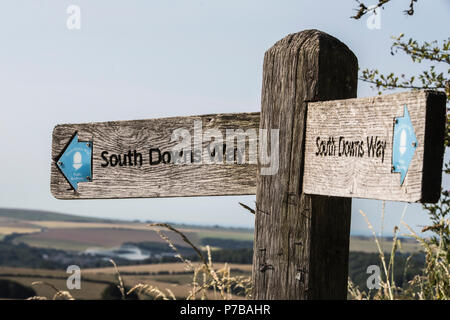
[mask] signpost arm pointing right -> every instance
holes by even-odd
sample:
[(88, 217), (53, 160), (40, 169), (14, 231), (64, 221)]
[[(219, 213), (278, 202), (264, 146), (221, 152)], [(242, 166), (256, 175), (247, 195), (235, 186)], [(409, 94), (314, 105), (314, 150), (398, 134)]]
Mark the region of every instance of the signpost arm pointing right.
[[(260, 120), (260, 128), (280, 129), (279, 136), (280, 149), (279, 170), (275, 175), (257, 175), (257, 208), (256, 212), (253, 269), (254, 299), (346, 299), (347, 289), (348, 259), (351, 207), (351, 198), (344, 198), (304, 195), (302, 188), (307, 101), (333, 100), (356, 97), (358, 60), (345, 44), (325, 33), (315, 30), (307, 30), (296, 34), (291, 34), (279, 41), (266, 52), (264, 60), (262, 98), (262, 108)], [(259, 173), (262, 166), (258, 165)]]

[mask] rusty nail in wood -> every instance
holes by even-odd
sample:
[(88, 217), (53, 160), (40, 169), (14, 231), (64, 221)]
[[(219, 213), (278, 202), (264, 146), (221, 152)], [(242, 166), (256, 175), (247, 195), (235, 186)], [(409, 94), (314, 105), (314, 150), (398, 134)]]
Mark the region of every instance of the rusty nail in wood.
[(267, 270), (273, 270), (273, 266), (265, 263), (259, 266), (261, 267), (259, 268), (260, 272), (265, 272)]

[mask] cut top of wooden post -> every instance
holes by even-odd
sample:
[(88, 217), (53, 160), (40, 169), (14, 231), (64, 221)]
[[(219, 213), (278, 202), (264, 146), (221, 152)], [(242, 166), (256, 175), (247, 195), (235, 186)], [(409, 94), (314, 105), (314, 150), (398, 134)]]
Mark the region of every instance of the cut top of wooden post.
[(303, 184), (303, 191), (308, 194), (314, 194), (343, 197), (365, 198), (411, 202), (437, 202), (440, 195), (444, 149), (443, 145), (445, 130), (445, 108), (446, 98), (444, 93), (432, 91), (414, 91), (403, 93), (364, 98), (308, 103), (305, 154), (305, 166)]

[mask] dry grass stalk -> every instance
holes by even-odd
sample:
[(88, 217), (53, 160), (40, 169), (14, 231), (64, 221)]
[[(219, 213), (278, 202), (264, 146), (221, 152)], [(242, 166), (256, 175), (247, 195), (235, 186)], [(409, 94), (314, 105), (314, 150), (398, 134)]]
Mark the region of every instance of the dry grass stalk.
[[(374, 240), (376, 244), (382, 266), (383, 267), (384, 279), (379, 279), (380, 288), (373, 298), (376, 299), (385, 299), (394, 300), (401, 289), (395, 284), (394, 275), (395, 255), (399, 248), (401, 248), (401, 242), (398, 237), (399, 229), (396, 225), (394, 228), (392, 246), (389, 261), (387, 264), (382, 244), (377, 236), (374, 228), (367, 216), (361, 209), (359, 212), (362, 216), (367, 224), (369, 229), (372, 233)], [(360, 291), (349, 279), (348, 292), (355, 299), (370, 299), (370, 295)], [(385, 201), (383, 201), (382, 206), (381, 218), (382, 222), (381, 231), (380, 235), (383, 236), (383, 228), (385, 213)], [(399, 223), (403, 223), (404, 217), (409, 204), (405, 204)], [(405, 266), (404, 273), (407, 271)]]
[[(411, 295), (421, 300), (432, 299), (437, 299), (446, 300), (450, 299), (450, 274), (447, 255), (448, 253), (444, 248), (442, 234), (437, 245), (417, 235), (417, 233), (407, 224), (403, 222), (404, 226), (408, 229), (410, 233), (409, 235), (417, 240), (421, 244), (425, 251), (426, 255), (426, 265), (423, 275), (416, 275), (409, 283), (411, 288)], [(447, 223), (448, 226), (448, 220), (446, 221), (441, 221), (441, 223)], [(419, 288), (419, 290), (414, 291), (414, 288)]]
[[(229, 265), (227, 263), (222, 269), (214, 270), (210, 246), (206, 246), (207, 257), (180, 231), (170, 225), (163, 223), (156, 223), (148, 226), (152, 227), (164, 227), (180, 235), (184, 242), (194, 249), (201, 261), (201, 264), (195, 266), (188, 260), (183, 257), (173, 243), (160, 229), (155, 230), (160, 236), (177, 253), (176, 257), (186, 264), (189, 270), (193, 270), (193, 276), (190, 290), (186, 298), (187, 300), (196, 299), (200, 294), (200, 299), (208, 299), (208, 290), (212, 289), (214, 293), (214, 298), (217, 298), (217, 293), (219, 293), (221, 299), (232, 299), (233, 288), (239, 288), (243, 290), (246, 298), (251, 298), (252, 294), (252, 285), (251, 278), (242, 276), (232, 277)], [(120, 291), (123, 300), (129, 295), (135, 293), (147, 295), (157, 299), (169, 300), (170, 299), (177, 300), (171, 289), (165, 289), (166, 293), (157, 287), (150, 284), (145, 284), (139, 283), (126, 292), (124, 282), (118, 267), (114, 261), (111, 259), (109, 260), (115, 269), (118, 283), (117, 287)], [(45, 282), (33, 282), (32, 285), (47, 285), (55, 291), (54, 299), (61, 299), (74, 300), (68, 291), (63, 291), (59, 290), (52, 284)], [(44, 300), (48, 298), (39, 296), (29, 297), (30, 300)], [(197, 278), (202, 275), (202, 282), (200, 285)]]
[(112, 263), (115, 269), (118, 281), (118, 283), (117, 287), (121, 293), (122, 299), (126, 299), (126, 295), (124, 283), (118, 268), (114, 260), (110, 259), (109, 258), (109, 262)]
[(382, 249), (379, 241), (376, 235), (375, 229), (374, 229), (367, 216), (362, 210), (359, 210), (359, 213), (362, 215), (371, 231), (379, 253), (380, 258), (384, 271), (387, 280), (386, 282), (380, 281), (380, 285), (385, 288), (385, 289), (390, 300), (394, 299), (391, 286), (389, 279), (389, 272), (386, 264), (385, 257), (384, 253)]
[[(55, 293), (52, 299), (55, 300), (74, 300), (73, 296), (67, 291), (63, 291), (58, 289), (52, 284), (47, 282), (41, 281), (37, 281), (32, 283), (31, 285), (35, 286), (36, 285), (44, 285), (49, 287), (55, 291)], [(30, 297), (29, 300), (44, 300), (48, 299), (46, 297), (38, 296), (33, 296), (35, 297)]]
[[(373, 297), (370, 297), (370, 293), (361, 292), (349, 279), (348, 286), (349, 295), (354, 299), (418, 299), (422, 300), (427, 299), (431, 299), (435, 300), (440, 299), (448, 300), (450, 297), (450, 269), (448, 247), (448, 230), (450, 223), (449, 219), (445, 218), (438, 219), (434, 218), (433, 225), (423, 228), (421, 232), (431, 231), (438, 235), (430, 238), (420, 237), (409, 225), (404, 222), (404, 217), (406, 212), (407, 204), (406, 204), (402, 213), (400, 223), (410, 231), (406, 236), (415, 238), (419, 243), (425, 253), (425, 266), (421, 274), (415, 275), (413, 279), (406, 284), (405, 289), (396, 286), (394, 279), (394, 261), (397, 250), (401, 247), (401, 243), (398, 237), (399, 229), (396, 225), (394, 229), (394, 234), (389, 263), (386, 265), (385, 255), (376, 236), (374, 229), (364, 212), (360, 210), (360, 214), (364, 217), (368, 226), (372, 233), (379, 252), (380, 258), (384, 271), (385, 280), (381, 279), (380, 284), (381, 287)], [(403, 279), (406, 279), (406, 272), (413, 255), (410, 255), (406, 260), (403, 272)], [(442, 206), (438, 208), (443, 217), (449, 209)], [(435, 218), (440, 215), (433, 214)]]
[[(177, 257), (187, 264), (193, 271), (192, 287), (187, 297), (188, 300), (195, 299), (200, 293), (200, 299), (207, 299), (207, 290), (212, 289), (216, 299), (218, 291), (221, 299), (232, 299), (232, 288), (242, 288), (247, 298), (251, 297), (251, 290), (252, 284), (250, 278), (242, 277), (231, 277), (229, 265), (225, 264), (224, 268), (216, 271), (213, 265), (210, 246), (206, 246), (207, 255), (206, 259), (202, 252), (180, 231), (168, 224), (162, 223), (156, 223), (148, 225), (152, 227), (163, 227), (178, 234), (182, 239), (186, 243), (193, 249), (199, 257), (202, 263), (198, 266), (193, 266), (191, 262), (182, 257), (178, 250), (171, 240), (158, 229), (156, 230), (163, 240), (169, 243), (169, 246), (177, 253)], [(198, 276), (202, 273), (202, 284), (200, 285), (198, 281)]]
[(141, 294), (147, 295), (148, 296), (152, 296), (155, 300), (160, 299), (165, 300), (176, 300), (176, 299), (173, 293), (170, 289), (165, 289), (168, 293), (170, 297), (170, 299), (169, 299), (167, 295), (157, 287), (149, 284), (137, 284), (127, 292), (127, 296), (128, 295), (134, 292)]

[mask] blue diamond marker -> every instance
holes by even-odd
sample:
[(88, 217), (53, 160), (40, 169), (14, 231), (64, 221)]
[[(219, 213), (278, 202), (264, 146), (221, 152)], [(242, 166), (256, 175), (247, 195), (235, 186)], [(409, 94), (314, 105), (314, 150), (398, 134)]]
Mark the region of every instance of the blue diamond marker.
[(402, 117), (395, 118), (394, 131), (393, 147), (392, 166), (392, 172), (396, 172), (401, 174), (400, 179), (400, 185), (402, 185), (407, 172), (411, 161), (414, 155), (415, 151), (417, 147), (417, 140), (412, 123), (410, 117), (407, 106), (405, 104), (404, 109), (404, 116)]
[(92, 154), (92, 142), (78, 142), (78, 134), (75, 134), (63, 153), (57, 161), (56, 164), (70, 184), (76, 191), (78, 188), (77, 182), (84, 182), (92, 180), (92, 172), (91, 168)]

